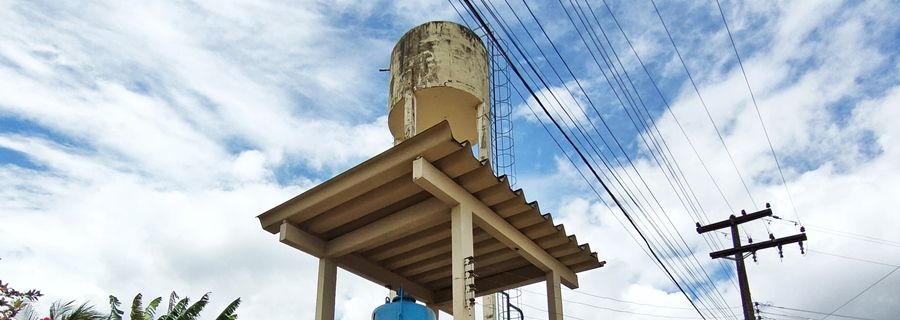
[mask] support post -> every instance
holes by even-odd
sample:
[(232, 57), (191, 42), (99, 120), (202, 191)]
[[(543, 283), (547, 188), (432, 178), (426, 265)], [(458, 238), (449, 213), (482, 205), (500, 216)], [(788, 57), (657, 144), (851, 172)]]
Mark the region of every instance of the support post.
[(547, 273), (546, 286), (547, 284), (548, 319), (553, 320), (564, 320), (563, 313), (560, 279), (560, 275), (552, 271)]
[(415, 94), (412, 90), (408, 90), (404, 95), (404, 140), (408, 139), (416, 134), (416, 107)]
[(477, 135), (479, 152), (478, 156), (480, 160), (491, 160), (491, 122), (490, 105), (486, 102), (482, 102), (477, 109)]
[(335, 306), (336, 271), (336, 264), (331, 258), (326, 257), (319, 259), (318, 282), (316, 297), (317, 302), (315, 316), (315, 320), (334, 320)]
[(472, 269), (468, 266), (474, 263), (473, 234), (473, 220), (471, 208), (461, 205), (456, 205), (451, 209), (452, 271), (452, 290), (453, 318), (456, 320), (474, 320), (474, 312), (470, 298), (474, 300), (474, 291), (468, 286), (469, 282), (469, 278), (474, 275), (467, 274), (467, 269)]
[[(742, 252), (735, 255), (734, 258), (736, 262), (737, 274), (742, 300), (742, 307), (745, 319), (751, 320), (755, 319), (753, 306), (749, 288), (749, 284), (746, 272), (744, 257)], [(732, 223), (731, 227), (731, 231), (734, 247), (737, 248), (741, 246), (741, 242), (738, 228), (738, 224), (734, 223), (735, 216), (731, 216)]]

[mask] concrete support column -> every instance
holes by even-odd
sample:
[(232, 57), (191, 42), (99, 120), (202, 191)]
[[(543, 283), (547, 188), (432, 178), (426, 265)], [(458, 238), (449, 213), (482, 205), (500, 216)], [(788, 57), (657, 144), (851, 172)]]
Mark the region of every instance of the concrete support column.
[(476, 122), (478, 140), (477, 142), (479, 150), (478, 154), (479, 160), (491, 160), (491, 122), (490, 106), (487, 102), (479, 104), (477, 111), (477, 124)]
[(415, 94), (410, 90), (404, 94), (404, 140), (408, 139), (416, 134), (416, 99)]
[(453, 318), (456, 320), (474, 320), (474, 311), (470, 303), (469, 298), (474, 298), (474, 294), (470, 294), (467, 284), (468, 275), (466, 274), (467, 264), (473, 264), (474, 251), (473, 246), (473, 220), (471, 208), (461, 205), (456, 205), (451, 209), (452, 259), (452, 290)]
[(550, 320), (563, 320), (562, 296), (561, 293), (560, 276), (555, 272), (552, 271), (548, 272), (546, 277), (548, 310), (548, 315)]
[(334, 320), (335, 308), (336, 271), (336, 264), (332, 259), (327, 257), (319, 259), (318, 279), (318, 283), (316, 295), (317, 302), (315, 316), (315, 320)]

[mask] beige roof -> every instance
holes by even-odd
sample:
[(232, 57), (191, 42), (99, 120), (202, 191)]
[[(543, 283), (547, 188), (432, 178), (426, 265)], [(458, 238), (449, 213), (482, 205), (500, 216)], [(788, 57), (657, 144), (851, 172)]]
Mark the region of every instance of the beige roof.
[[(550, 215), (541, 213), (537, 202), (528, 202), (522, 189), (512, 191), (505, 176), (496, 177), (489, 164), (478, 161), (473, 155), (471, 145), (453, 140), (448, 123), (442, 122), (337, 176), (265, 212), (258, 217), (264, 230), (279, 234), (280, 241), (318, 257), (333, 257), (342, 268), (382, 285), (395, 289), (402, 285), (408, 292), (419, 300), (444, 306), (451, 298), (451, 261), (450, 206), (416, 184), (413, 178), (413, 161), (422, 158), (471, 194), (543, 250), (575, 273), (604, 266), (587, 244), (579, 244), (574, 235), (568, 235), (563, 225), (555, 225)], [(517, 247), (511, 248), (476, 225), (474, 236), (476, 287), (478, 296), (545, 280), (546, 271), (526, 259)]]

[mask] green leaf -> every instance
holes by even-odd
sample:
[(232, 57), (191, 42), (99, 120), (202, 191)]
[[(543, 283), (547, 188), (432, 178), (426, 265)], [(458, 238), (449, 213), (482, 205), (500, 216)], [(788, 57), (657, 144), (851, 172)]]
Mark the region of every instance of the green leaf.
[(101, 320), (105, 317), (100, 311), (95, 310), (93, 306), (83, 303), (76, 308), (59, 317), (52, 317), (52, 319), (65, 320)]
[(234, 313), (240, 304), (240, 297), (229, 304), (220, 314), (215, 320), (233, 320), (237, 319), (237, 315)]
[(161, 297), (157, 297), (150, 302), (147, 307), (144, 311), (142, 320), (153, 320), (156, 312), (157, 307), (158, 307), (161, 302)]
[(122, 316), (124, 312), (118, 308), (121, 304), (118, 298), (110, 294), (109, 298), (109, 302), (111, 311), (106, 320), (122, 320)]
[(170, 296), (167, 312), (167, 314), (171, 314), (174, 307), (177, 303), (179, 296), (173, 291)]
[(130, 315), (130, 319), (133, 320), (143, 320), (142, 313), (143, 306), (142, 305), (142, 294), (138, 293), (134, 298), (132, 303)]
[(189, 298), (186, 297), (176, 303), (169, 314), (168, 313), (166, 319), (176, 319), (180, 317), (185, 311), (187, 308), (189, 302)]
[(205, 306), (208, 302), (210, 293), (206, 293), (201, 297), (199, 301), (196, 302), (189, 307), (175, 319), (177, 320), (194, 320), (198, 318), (200, 313)]

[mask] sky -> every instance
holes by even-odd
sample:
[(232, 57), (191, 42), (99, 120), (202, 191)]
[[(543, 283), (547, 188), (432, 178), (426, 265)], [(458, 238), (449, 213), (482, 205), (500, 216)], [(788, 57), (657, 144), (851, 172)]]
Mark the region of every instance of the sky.
[[(444, 1), (303, 1), (292, 3), (257, 1), (97, 1), (89, 3), (0, 0), (0, 139), (0, 279), (21, 290), (36, 288), (45, 294), (37, 307), (46, 309), (54, 300), (88, 301), (105, 311), (108, 294), (127, 301), (139, 292), (146, 297), (166, 296), (171, 290), (194, 298), (213, 292), (206, 316), (213, 317), (231, 300), (241, 297), (241, 319), (313, 319), (316, 259), (283, 244), (259, 226), (255, 216), (392, 146), (386, 123), (387, 67), (392, 46), (406, 30), (430, 20), (473, 21)], [(721, 1), (759, 111), (755, 108), (715, 1), (659, 1), (659, 10), (684, 60), (683, 67), (650, 1), (607, 1), (641, 59), (639, 63), (601, 2), (591, 3), (642, 97), (646, 97), (647, 111), (712, 222), (741, 210), (756, 211), (768, 203), (782, 220), (756, 221), (741, 231), (756, 239), (799, 233), (798, 220), (807, 228), (806, 255), (794, 245), (785, 247), (783, 260), (774, 249), (758, 252), (758, 262), (747, 265), (753, 300), (778, 306), (829, 313), (900, 266), (900, 217), (889, 212), (900, 205), (900, 125), (900, 5), (895, 1)], [(531, 114), (537, 103), (514, 95), (511, 104), (514, 127), (517, 185), (607, 262), (605, 267), (580, 274), (580, 289), (563, 291), (564, 309), (569, 319), (700, 319), (688, 303), (646, 253), (606, 194), (598, 197), (580, 175), (585, 169), (568, 146), (558, 147), (540, 123), (549, 119)], [(524, 19), (525, 29), (513, 27), (524, 42), (529, 29), (548, 57), (532, 49), (528, 57), (541, 70), (564, 69), (549, 45), (552, 40), (581, 83), (566, 74), (534, 89), (563, 96), (561, 107), (547, 100), (552, 111), (585, 109), (575, 120), (586, 127), (607, 122), (658, 201), (672, 229), (682, 235), (693, 259), (711, 273), (710, 294), (720, 295), (736, 315), (740, 299), (729, 264), (709, 259), (710, 241), (729, 241), (728, 234), (696, 235), (690, 210), (684, 207), (643, 141), (652, 133), (634, 128), (558, 2), (529, 3), (548, 35), (545, 39), (520, 1), (493, 2), (512, 27), (517, 24), (510, 7)], [(385, 289), (344, 271), (338, 274), (337, 313), (339, 319), (367, 319), (387, 293)], [(839, 310), (837, 314), (888, 320), (900, 313), (896, 297), (900, 274), (894, 273)], [(538, 283), (516, 292), (528, 320), (546, 318), (544, 286)], [(768, 307), (763, 315), (773, 319), (824, 316)], [(790, 192), (786, 191), (759, 119), (763, 120)], [(685, 73), (686, 65), (708, 109), (708, 115)], [(616, 163), (611, 170), (625, 176), (633, 167)], [(640, 62), (660, 88), (656, 93)], [(566, 94), (581, 84), (585, 94)]]

